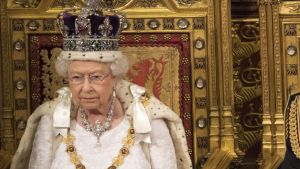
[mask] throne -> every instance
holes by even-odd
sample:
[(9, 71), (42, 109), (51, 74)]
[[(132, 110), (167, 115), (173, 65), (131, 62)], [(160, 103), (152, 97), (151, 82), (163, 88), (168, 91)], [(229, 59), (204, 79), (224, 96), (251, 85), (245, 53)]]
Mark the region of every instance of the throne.
[[(187, 136), (189, 148), (192, 150), (193, 142), (191, 131), (192, 127), (191, 115), (184, 112), (191, 112), (192, 108), (192, 103), (190, 99), (184, 99), (187, 94), (191, 95), (191, 83), (182, 77), (191, 77), (190, 62), (184, 64), (183, 62), (190, 59), (190, 45), (188, 41), (189, 37), (187, 33), (146, 33), (142, 34), (138, 33), (123, 33), (120, 38), (120, 50), (128, 57), (130, 68), (125, 79), (146, 88), (148, 92), (159, 99), (173, 110), (182, 118), (185, 129), (190, 132)], [(30, 91), (30, 109), (32, 112), (41, 104), (45, 101), (50, 100), (56, 97), (56, 91), (67, 84), (67, 80), (59, 76), (55, 71), (55, 60), (62, 50), (62, 35), (54, 33), (52, 34), (31, 34), (29, 37), (29, 44), (28, 48), (29, 52), (29, 69)]]

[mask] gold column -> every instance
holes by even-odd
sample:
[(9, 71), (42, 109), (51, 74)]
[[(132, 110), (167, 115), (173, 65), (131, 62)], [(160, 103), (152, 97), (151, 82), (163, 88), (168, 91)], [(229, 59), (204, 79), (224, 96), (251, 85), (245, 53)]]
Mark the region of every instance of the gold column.
[(0, 137), (1, 149), (10, 150), (10, 153), (14, 153), (14, 146), (15, 148), (14, 139), (14, 126), (13, 105), (12, 92), (11, 73), (12, 75), (11, 68), (11, 59), (9, 53), (9, 43), (10, 41), (9, 36), (7, 36), (9, 22), (8, 24), (8, 18), (6, 12), (7, 4), (7, 0), (2, 0), (0, 4), (1, 10), (0, 16), (1, 18), (1, 26), (0, 28), (1, 32), (0, 37), (1, 35), (1, 51), (0, 55), (1, 57), (0, 64), (1, 64), (0, 68), (1, 72), (0, 79), (0, 89), (1, 87), (0, 94), (0, 113), (1, 123), (0, 130), (1, 128)]
[(222, 32), (221, 33), (222, 37), (221, 44), (221, 51), (222, 53), (220, 61), (220, 65), (222, 65), (221, 71), (219, 74), (223, 77), (219, 77), (223, 80), (222, 88), (220, 85), (220, 91), (223, 91), (223, 97), (221, 97), (223, 100), (222, 109), (221, 124), (220, 122), (221, 128), (221, 136), (223, 136), (221, 142), (221, 148), (229, 151), (232, 155), (236, 156), (236, 153), (234, 151), (234, 141), (233, 124), (233, 120), (232, 116), (233, 112), (233, 76), (232, 53), (231, 18), (231, 0), (221, 0), (221, 28)]
[(282, 71), (282, 63), (281, 50), (280, 29), (279, 11), (280, 4), (280, 0), (272, 0), (271, 3), (273, 18), (273, 36), (274, 38), (272, 42), (274, 43), (274, 47), (273, 52), (274, 50), (275, 72), (275, 84), (276, 106), (275, 110), (276, 109), (275, 113), (272, 118), (273, 118), (273, 122), (274, 124), (272, 142), (274, 153), (279, 154), (283, 156), (285, 152), (284, 129), (284, 117), (283, 115), (284, 111), (283, 96), (284, 90), (283, 92), (282, 78), (283, 80)]
[[(210, 130), (210, 149), (212, 150), (218, 147), (224, 150), (228, 150), (234, 157), (237, 154), (234, 151), (234, 139), (232, 111), (233, 111), (233, 85), (232, 81), (233, 79), (232, 74), (233, 70), (232, 63), (231, 31), (231, 1), (227, 0), (216, 0), (208, 2), (210, 6), (215, 6), (211, 9), (214, 9), (214, 17), (210, 16), (211, 12), (209, 10), (209, 19), (214, 20), (214, 25), (209, 25), (214, 28), (210, 30), (216, 30), (215, 35), (215, 44), (211, 44), (208, 49), (211, 55), (209, 60), (210, 64), (216, 63), (216, 67), (211, 67), (210, 71), (210, 80), (212, 83), (210, 91), (210, 99), (211, 103), (210, 112), (211, 123)], [(215, 48), (216, 56), (214, 57), (215, 53), (211, 51)], [(215, 82), (218, 81), (218, 86)]]
[(212, 150), (220, 147), (220, 138), (219, 133), (220, 135), (219, 127), (220, 129), (219, 122), (219, 118), (220, 118), (218, 105), (217, 76), (217, 72), (216, 51), (216, 46), (217, 46), (215, 38), (215, 24), (216, 20), (214, 11), (215, 12), (219, 10), (215, 10), (215, 5), (214, 0), (209, 0), (208, 3), (208, 24), (208, 35), (209, 39), (208, 40), (208, 66), (209, 64), (208, 69), (210, 86), (209, 88), (209, 92), (210, 98), (209, 96), (210, 106), (209, 114), (210, 122), (210, 130), (209, 128), (210, 134), (210, 151), (213, 151)]
[[(280, 31), (279, 16), (279, 10), (280, 0), (258, 0), (259, 8), (260, 28), (261, 50), (262, 75), (263, 101), (263, 154), (265, 158), (269, 156), (278, 153), (283, 154), (284, 144), (283, 114), (282, 83), (282, 77), (280, 49), (280, 36), (279, 29)], [(282, 141), (277, 142), (278, 139)]]

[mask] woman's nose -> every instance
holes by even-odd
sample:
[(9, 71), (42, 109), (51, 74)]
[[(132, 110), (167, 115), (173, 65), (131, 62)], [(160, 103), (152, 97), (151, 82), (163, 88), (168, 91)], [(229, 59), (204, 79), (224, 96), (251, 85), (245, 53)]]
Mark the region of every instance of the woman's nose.
[(83, 84), (82, 85), (82, 89), (83, 91), (87, 91), (88, 92), (92, 90), (92, 84), (89, 79), (90, 78), (84, 78)]

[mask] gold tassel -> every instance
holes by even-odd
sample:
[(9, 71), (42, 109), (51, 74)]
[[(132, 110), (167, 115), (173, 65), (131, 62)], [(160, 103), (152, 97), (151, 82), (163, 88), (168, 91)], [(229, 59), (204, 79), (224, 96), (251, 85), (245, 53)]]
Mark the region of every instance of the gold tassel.
[(226, 169), (228, 168), (230, 164), (233, 159), (232, 155), (227, 151), (222, 150), (218, 149), (217, 149), (213, 151), (213, 152), (208, 159), (203, 167), (203, 169)]

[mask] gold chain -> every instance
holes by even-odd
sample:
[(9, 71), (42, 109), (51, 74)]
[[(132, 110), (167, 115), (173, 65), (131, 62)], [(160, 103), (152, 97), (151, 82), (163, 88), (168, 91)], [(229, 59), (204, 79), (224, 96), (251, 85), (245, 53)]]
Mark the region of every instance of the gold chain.
[(292, 103), (290, 109), (289, 118), (289, 134), (292, 150), (296, 156), (296, 157), (300, 159), (300, 147), (298, 130), (297, 123), (297, 113), (298, 109), (297, 106), (297, 102), (298, 98), (296, 98)]
[[(130, 123), (130, 127), (129, 127), (127, 136), (122, 140), (123, 145), (119, 152), (117, 156), (113, 158), (112, 163), (112, 165), (107, 168), (109, 169), (115, 169), (123, 164), (124, 162), (125, 157), (129, 154), (129, 150), (130, 148), (134, 143), (134, 136), (135, 132), (133, 126), (133, 121), (131, 118)], [(84, 165), (81, 162), (81, 156), (78, 154), (74, 145), (75, 136), (73, 136), (68, 130), (68, 134), (66, 139), (65, 137), (64, 140), (63, 140), (67, 147), (66, 150), (70, 157), (70, 161), (76, 166), (76, 169), (86, 169)]]

